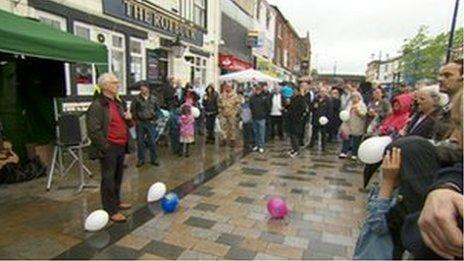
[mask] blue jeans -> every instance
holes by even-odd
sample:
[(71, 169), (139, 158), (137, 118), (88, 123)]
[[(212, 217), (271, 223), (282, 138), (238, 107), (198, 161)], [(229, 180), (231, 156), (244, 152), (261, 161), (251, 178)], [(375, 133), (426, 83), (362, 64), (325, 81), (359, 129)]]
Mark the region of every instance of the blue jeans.
[(138, 160), (144, 162), (145, 160), (145, 151), (147, 146), (150, 153), (150, 158), (152, 162), (156, 161), (157, 157), (156, 146), (156, 140), (158, 135), (155, 124), (150, 122), (138, 122), (136, 126), (137, 138), (137, 150)]
[(343, 141), (342, 146), (342, 151), (340, 152), (347, 154), (350, 150), (351, 148), (352, 156), (357, 156), (357, 154), (360, 144), (362, 136), (357, 136), (351, 135), (350, 134), (349, 139)]
[(266, 131), (266, 120), (264, 119), (260, 119), (262, 120), (253, 120), (253, 133), (255, 146), (259, 148), (264, 148)]
[(355, 249), (353, 259), (356, 260), (363, 260), (367, 259), (374, 260), (391, 260), (393, 257), (393, 243), (388, 226), (387, 221), (386, 214), (396, 203), (395, 199), (392, 200), (388, 199), (379, 198), (378, 193), (379, 189), (378, 187), (374, 187), (369, 196), (369, 202), (367, 207), (368, 213), (365, 221), (358, 238)]
[(253, 145), (253, 127), (251, 122), (246, 122), (248, 123), (243, 123), (242, 128), (243, 128), (242, 131), (244, 146), (245, 148), (250, 149)]

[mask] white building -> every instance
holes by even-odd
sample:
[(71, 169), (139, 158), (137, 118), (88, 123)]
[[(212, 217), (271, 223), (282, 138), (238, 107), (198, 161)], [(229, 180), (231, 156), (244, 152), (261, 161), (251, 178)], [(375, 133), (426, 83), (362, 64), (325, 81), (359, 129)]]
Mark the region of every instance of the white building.
[(379, 65), (378, 74), (375, 76), (379, 77), (376, 80), (383, 86), (384, 86), (399, 82), (402, 80), (401, 69), (400, 56), (392, 58), (382, 61), (380, 61)]
[[(161, 84), (170, 76), (180, 79), (183, 83), (190, 82), (198, 78), (203, 84), (218, 83), (219, 70), (218, 65), (218, 48), (220, 36), (220, 1), (194, 0), (124, 0), (120, 1), (110, 0), (32, 0), (24, 1), (0, 0), (0, 8), (19, 15), (35, 18), (47, 23), (51, 26), (106, 45), (108, 49), (108, 59), (109, 69), (117, 74), (121, 81), (121, 94), (128, 95), (132, 94), (131, 85), (140, 80), (147, 80), (154, 83)], [(89, 65), (83, 64), (66, 64), (66, 84), (68, 98), (78, 97), (82, 101), (82, 96), (89, 97), (93, 94), (96, 75), (96, 69)], [(183, 57), (177, 59), (172, 52), (172, 45), (178, 37), (187, 48)]]
[(253, 53), (256, 57), (270, 61), (274, 58), (275, 48), (275, 26), (276, 24), (275, 19), (276, 15), (272, 7), (264, 0), (257, 0), (256, 3), (254, 17), (254, 31), (258, 36), (257, 47), (253, 48)]

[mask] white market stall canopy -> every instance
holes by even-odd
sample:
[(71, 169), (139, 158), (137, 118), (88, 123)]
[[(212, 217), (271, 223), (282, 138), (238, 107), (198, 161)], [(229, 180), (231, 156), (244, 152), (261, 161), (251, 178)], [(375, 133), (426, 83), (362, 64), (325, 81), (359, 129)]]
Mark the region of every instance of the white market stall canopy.
[(259, 71), (253, 69), (249, 69), (243, 71), (227, 74), (220, 76), (219, 80), (221, 81), (225, 81), (232, 80), (240, 82), (281, 82), (281, 80), (265, 74)]

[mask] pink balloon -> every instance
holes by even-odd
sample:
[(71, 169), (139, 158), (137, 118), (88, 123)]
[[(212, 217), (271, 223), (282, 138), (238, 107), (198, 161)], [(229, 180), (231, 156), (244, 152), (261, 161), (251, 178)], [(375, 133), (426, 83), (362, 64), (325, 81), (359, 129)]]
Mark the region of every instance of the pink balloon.
[(288, 210), (287, 206), (285, 202), (282, 198), (278, 197), (273, 197), (268, 201), (267, 206), (268, 211), (273, 218), (283, 218), (288, 214)]

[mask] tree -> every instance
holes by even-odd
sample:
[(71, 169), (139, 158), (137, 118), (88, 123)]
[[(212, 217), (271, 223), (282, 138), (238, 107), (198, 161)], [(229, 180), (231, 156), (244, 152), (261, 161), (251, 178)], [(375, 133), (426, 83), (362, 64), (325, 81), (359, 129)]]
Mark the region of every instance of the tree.
[[(406, 41), (402, 47), (403, 55), (401, 59), (402, 70), (405, 80), (409, 84), (413, 84), (417, 81), (424, 78), (433, 79), (437, 77), (440, 66), (445, 62), (449, 33), (442, 33), (433, 37), (428, 35), (428, 27), (422, 25), (419, 29), (417, 34), (412, 38)], [(462, 46), (463, 29), (461, 26), (455, 33), (453, 41), (453, 48)], [(462, 56), (462, 48), (461, 50), (461, 58)]]

